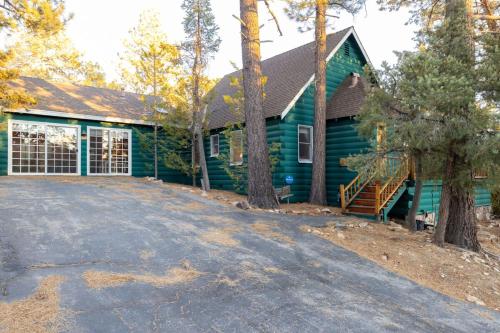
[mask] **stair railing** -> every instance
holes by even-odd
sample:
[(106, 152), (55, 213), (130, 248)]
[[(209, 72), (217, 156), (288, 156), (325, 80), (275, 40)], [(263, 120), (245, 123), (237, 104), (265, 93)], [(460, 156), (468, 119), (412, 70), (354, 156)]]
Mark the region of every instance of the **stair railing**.
[(410, 174), (410, 165), (409, 160), (405, 158), (401, 158), (389, 157), (386, 161), (386, 173), (389, 177), (383, 184), (379, 183), (376, 184), (375, 199), (375, 214), (379, 214), (384, 207), (387, 203), (398, 190), (405, 180), (407, 180)]
[(347, 207), (355, 198), (369, 182), (373, 179), (373, 175), (369, 176), (364, 176), (358, 175), (346, 186), (341, 183), (339, 191), (340, 193), (340, 198), (342, 211), (345, 212)]

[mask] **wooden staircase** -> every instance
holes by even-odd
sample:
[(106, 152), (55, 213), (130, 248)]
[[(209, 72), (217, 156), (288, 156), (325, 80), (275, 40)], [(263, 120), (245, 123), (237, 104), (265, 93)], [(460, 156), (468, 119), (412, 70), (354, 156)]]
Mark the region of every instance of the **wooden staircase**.
[(341, 206), (344, 213), (366, 217), (378, 220), (387, 221), (387, 216), (389, 212), (406, 189), (406, 182), (410, 176), (409, 164), (406, 159), (393, 158), (389, 158), (384, 161), (384, 168), (380, 175), (364, 176), (358, 176), (346, 186), (340, 185), (340, 192)]

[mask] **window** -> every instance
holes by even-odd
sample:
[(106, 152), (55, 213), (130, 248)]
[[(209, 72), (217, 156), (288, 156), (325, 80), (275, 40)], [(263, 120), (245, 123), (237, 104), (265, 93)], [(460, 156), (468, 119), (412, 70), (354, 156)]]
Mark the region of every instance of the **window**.
[(230, 164), (233, 165), (241, 165), (243, 162), (243, 137), (242, 130), (231, 131), (230, 144)]
[(65, 175), (63, 174), (72, 175), (79, 174), (79, 126), (28, 122), (30, 121), (11, 121), (9, 130), (10, 150), (9, 160), (10, 166), (8, 171), (12, 174), (34, 174), (47, 175), (54, 174)]
[(130, 166), (131, 150), (130, 140), (131, 138), (131, 130), (100, 128), (88, 127), (88, 175), (131, 175), (131, 170)]
[(313, 151), (312, 138), (313, 128), (310, 126), (298, 125), (298, 159), (300, 163), (312, 163), (312, 155)]
[(219, 135), (217, 134), (210, 136), (210, 155), (211, 157), (215, 157), (219, 155)]

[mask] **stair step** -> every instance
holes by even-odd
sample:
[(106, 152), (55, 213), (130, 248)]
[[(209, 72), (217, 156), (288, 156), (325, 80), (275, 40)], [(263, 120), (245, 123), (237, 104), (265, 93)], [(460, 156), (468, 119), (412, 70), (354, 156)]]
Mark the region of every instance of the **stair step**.
[(373, 192), (360, 192), (357, 197), (357, 198), (362, 199), (375, 199), (375, 193)]
[(374, 214), (374, 207), (360, 206), (354, 205), (352, 205), (348, 207), (348, 211), (350, 212), (359, 213)]
[(358, 198), (354, 200), (353, 201), (353, 205), (360, 206), (376, 207), (375, 206), (375, 199), (373, 198)]

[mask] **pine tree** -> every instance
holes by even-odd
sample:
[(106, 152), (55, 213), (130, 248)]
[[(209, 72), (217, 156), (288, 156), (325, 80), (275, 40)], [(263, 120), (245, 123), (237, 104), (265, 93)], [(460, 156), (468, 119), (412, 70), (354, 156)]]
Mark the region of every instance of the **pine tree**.
[[(203, 181), (202, 186), (204, 190), (210, 190), (210, 185), (204, 150), (202, 129), (204, 121), (206, 108), (202, 108), (202, 97), (200, 89), (200, 84), (203, 79), (203, 74), (209, 60), (218, 50), (221, 41), (218, 35), (219, 28), (215, 22), (215, 18), (212, 12), (210, 0), (184, 0), (182, 4), (182, 8), (185, 12), (185, 17), (183, 22), (186, 38), (182, 46), (184, 52), (183, 57), (186, 63), (191, 68), (192, 96), (192, 138), (193, 146), (192, 153), (195, 171), (197, 169), (196, 160), (197, 155), (199, 158), (199, 163), (202, 169)], [(196, 172), (193, 172), (193, 185), (196, 185), (195, 178)]]
[(242, 52), (244, 109), (248, 151), (248, 198), (249, 204), (262, 208), (277, 208), (278, 204), (272, 184), (271, 170), (265, 120), (263, 112), (263, 98), (262, 75), (260, 53), (260, 37), (257, 0), (240, 0), (241, 40)]
[[(360, 129), (366, 133), (381, 121), (388, 125), (388, 138), (384, 153), (401, 153), (420, 157), (421, 176), (441, 179), (443, 183), (437, 229), (434, 236), (435, 242), (440, 246), (445, 241), (476, 251), (481, 248), (477, 240), (474, 207), (474, 190), (478, 184), (473, 176), (476, 170), (488, 171), (491, 176), (498, 173), (499, 148), (500, 144), (496, 130), (498, 101), (495, 89), (498, 83), (498, 45), (492, 48), (491, 36), (478, 37), (474, 35), (470, 13), (465, 5), (465, 0), (446, 0), (445, 16), (422, 29), (419, 35), (420, 48), (417, 52), (400, 54), (398, 63), (391, 68), (387, 67), (378, 75), (381, 89), (374, 89), (368, 98), (360, 118)], [(474, 47), (481, 52), (480, 56), (475, 55)]]
[[(15, 27), (23, 27), (34, 33), (44, 32), (49, 33), (49, 32), (56, 33), (62, 29), (66, 21), (70, 17), (64, 17), (64, 2), (56, 0), (9, 0), (0, 3), (0, 34), (10, 33)], [(18, 70), (10, 67), (9, 64), (13, 57), (12, 50), (5, 49), (0, 51), (0, 113), (3, 108), (15, 108), (24, 105), (34, 103), (35, 100), (22, 92), (14, 90), (7, 85), (7, 82), (18, 77)]]
[[(180, 70), (179, 65), (179, 50), (177, 46), (168, 43), (166, 34), (162, 31), (158, 12), (151, 11), (145, 11), (140, 16), (138, 25), (131, 30), (129, 39), (124, 42), (126, 51), (121, 56), (121, 78), (125, 88), (133, 91), (144, 96), (144, 101), (152, 112), (151, 118), (154, 123), (153, 148), (154, 162), (154, 177), (158, 179), (158, 151), (159, 147), (158, 136), (158, 129), (161, 119), (159, 108), (165, 104), (165, 96), (170, 89), (173, 78), (177, 76)], [(151, 98), (146, 97), (147, 94), (153, 97)]]
[(315, 110), (314, 114), (313, 151), (312, 175), (309, 202), (313, 204), (326, 205), (327, 201), (326, 188), (326, 150), (325, 146), (326, 134), (326, 38), (327, 17), (333, 17), (327, 14), (327, 10), (332, 9), (342, 9), (354, 14), (364, 5), (364, 0), (329, 1), (327, 0), (287, 0), (288, 6), (286, 9), (288, 16), (303, 24), (299, 29), (309, 29), (308, 22), (311, 17), (315, 17), (314, 25), (315, 31)]
[(7, 44), (13, 54), (9, 63), (9, 67), (17, 69), (20, 75), (52, 80), (102, 87), (106, 86), (105, 74), (99, 64), (94, 62), (86, 61), (82, 52), (77, 50), (63, 29), (55, 33), (49, 33), (42, 31), (35, 32), (27, 30), (26, 28), (20, 28), (15, 30), (7, 40)]

